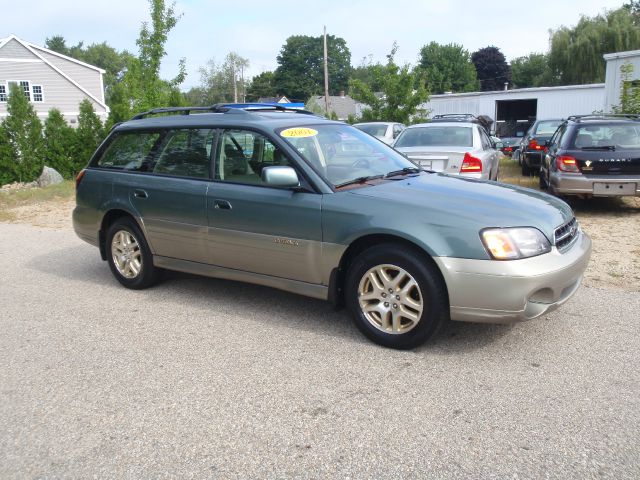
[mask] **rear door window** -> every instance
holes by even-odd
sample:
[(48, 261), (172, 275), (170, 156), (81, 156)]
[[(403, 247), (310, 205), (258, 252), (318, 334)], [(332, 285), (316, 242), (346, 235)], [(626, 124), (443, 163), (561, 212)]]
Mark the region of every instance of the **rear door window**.
[(124, 132), (117, 134), (110, 143), (97, 161), (94, 166), (105, 168), (132, 171), (144, 171), (149, 159), (149, 155), (161, 136), (160, 132)]
[(167, 175), (197, 178), (210, 178), (210, 156), (214, 134), (213, 129), (176, 129), (168, 131), (162, 145), (154, 155), (153, 173)]

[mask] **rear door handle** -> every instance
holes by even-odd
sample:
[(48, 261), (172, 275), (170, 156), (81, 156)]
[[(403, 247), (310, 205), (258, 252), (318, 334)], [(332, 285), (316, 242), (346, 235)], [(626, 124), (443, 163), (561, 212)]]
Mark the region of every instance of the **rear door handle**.
[(148, 198), (148, 195), (146, 191), (140, 189), (136, 189), (135, 191), (134, 189), (134, 197), (139, 198)]
[(231, 210), (232, 206), (229, 201), (217, 199), (213, 201), (213, 207), (216, 209), (220, 209)]

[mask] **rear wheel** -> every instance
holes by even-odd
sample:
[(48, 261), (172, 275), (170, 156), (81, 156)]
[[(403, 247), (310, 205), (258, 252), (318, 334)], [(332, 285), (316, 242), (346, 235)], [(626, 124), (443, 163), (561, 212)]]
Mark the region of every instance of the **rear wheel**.
[(549, 186), (548, 175), (545, 171), (541, 169), (539, 173), (539, 186), (541, 190), (548, 190)]
[(436, 266), (431, 263), (419, 252), (392, 244), (382, 244), (370, 248), (359, 255), (354, 261), (347, 272), (345, 288), (346, 302), (357, 328), (372, 341), (387, 347), (401, 349), (409, 349), (418, 346), (435, 334), (448, 317), (448, 302), (446, 290)]
[(524, 160), (522, 160), (521, 167), (521, 171), (523, 176), (531, 176), (531, 169), (525, 164)]
[(110, 268), (116, 279), (124, 286), (131, 289), (144, 289), (157, 282), (162, 271), (154, 266), (151, 252), (144, 236), (136, 222), (132, 218), (124, 217), (115, 221), (108, 229), (106, 239), (107, 260)]

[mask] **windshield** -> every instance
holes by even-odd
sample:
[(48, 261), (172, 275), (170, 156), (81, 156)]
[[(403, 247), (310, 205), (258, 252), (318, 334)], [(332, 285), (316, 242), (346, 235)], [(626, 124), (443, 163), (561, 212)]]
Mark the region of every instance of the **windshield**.
[(362, 124), (360, 125), (353, 125), (358, 129), (367, 133), (374, 136), (384, 136), (387, 129), (387, 125), (373, 124)]
[(409, 147), (436, 146), (469, 147), (473, 146), (473, 136), (472, 127), (454, 126), (434, 126), (430, 127), (416, 127), (405, 129), (394, 145), (395, 148)]
[(579, 149), (602, 148), (614, 147), (617, 149), (640, 149), (640, 126), (624, 124), (622, 125), (591, 125), (580, 127), (574, 140), (574, 146)]
[(406, 168), (416, 168), (416, 165), (394, 150), (371, 136), (357, 129), (347, 125), (329, 124), (331, 125), (313, 125), (306, 127), (287, 128), (279, 132), (280, 136), (290, 144), (320, 173), (335, 187), (344, 183), (363, 177), (378, 176)]
[(542, 121), (536, 126), (535, 134), (541, 136), (552, 136), (555, 132), (557, 128), (562, 122), (561, 120), (553, 120), (549, 121)]

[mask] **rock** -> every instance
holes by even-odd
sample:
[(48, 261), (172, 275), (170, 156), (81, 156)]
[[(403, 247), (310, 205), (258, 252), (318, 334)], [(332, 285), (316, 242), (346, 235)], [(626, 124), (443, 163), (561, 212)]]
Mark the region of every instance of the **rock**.
[(41, 175), (37, 181), (38, 186), (45, 187), (51, 185), (58, 184), (63, 182), (63, 178), (59, 172), (52, 168), (44, 166), (43, 171)]

